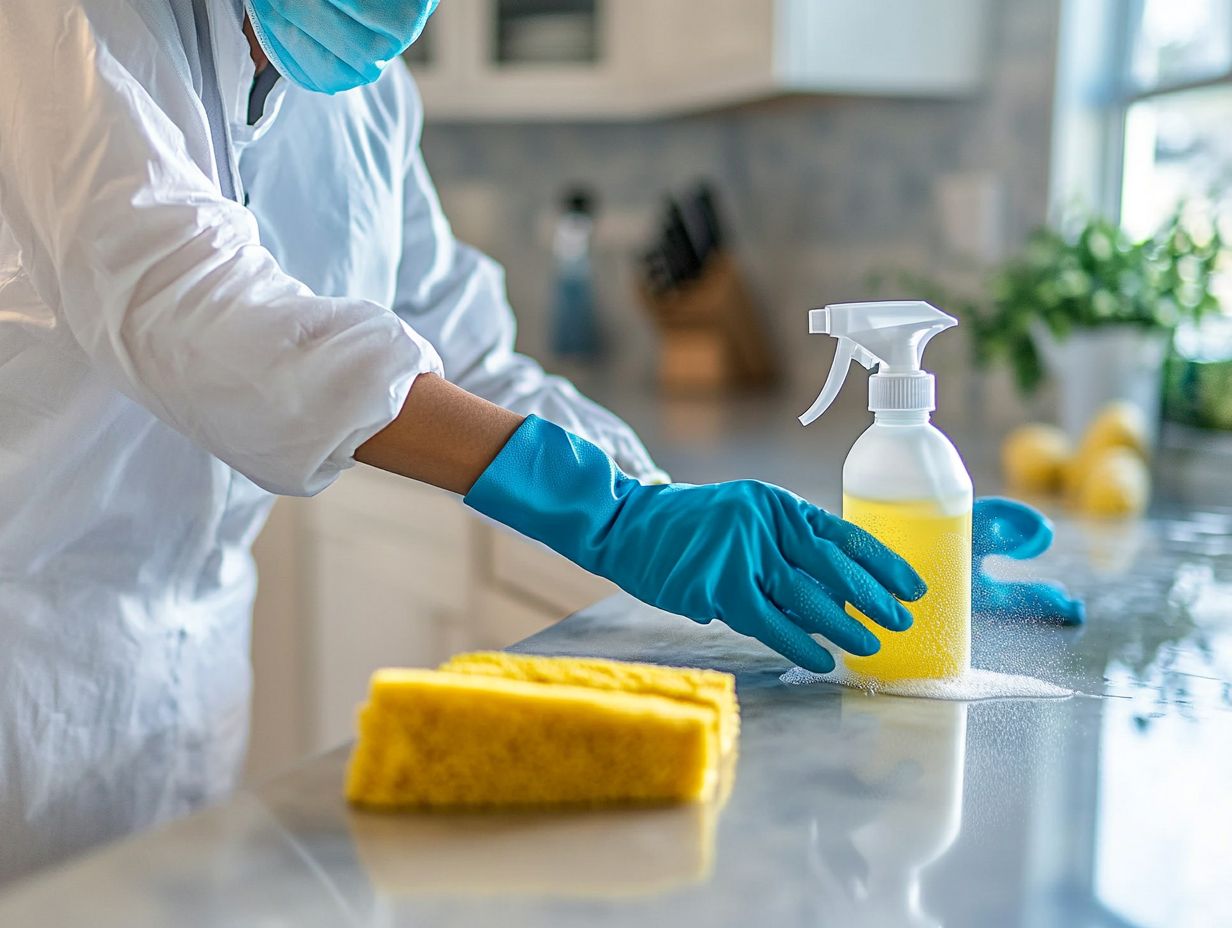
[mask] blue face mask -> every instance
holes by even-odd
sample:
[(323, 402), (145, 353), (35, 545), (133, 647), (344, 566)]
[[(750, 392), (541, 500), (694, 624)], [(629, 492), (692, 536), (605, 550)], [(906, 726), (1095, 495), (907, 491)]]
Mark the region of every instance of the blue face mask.
[(245, 0), (250, 20), (260, 45), (278, 72), (299, 86), (312, 91), (333, 94), (376, 81), (388, 62), (401, 53), (417, 38), (440, 0)]

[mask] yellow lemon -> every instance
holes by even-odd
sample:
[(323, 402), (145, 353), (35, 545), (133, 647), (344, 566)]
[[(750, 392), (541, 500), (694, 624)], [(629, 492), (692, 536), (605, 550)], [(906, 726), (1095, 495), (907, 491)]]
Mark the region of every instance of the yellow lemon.
[(1083, 507), (1078, 497), (1086, 483), (1086, 473), (1107, 451), (1118, 448), (1128, 450), (1144, 461), (1148, 458), (1147, 429), (1145, 418), (1140, 410), (1130, 402), (1118, 401), (1105, 406), (1088, 427), (1076, 454), (1063, 469), (1062, 482), (1071, 503)]
[(1118, 401), (1105, 406), (1088, 427), (1080, 446), (1079, 455), (1084, 457), (1109, 448), (1120, 447), (1131, 449), (1144, 458), (1148, 456), (1147, 434), (1147, 423), (1140, 409), (1129, 402)]
[(1149, 494), (1149, 473), (1146, 464), (1140, 455), (1126, 447), (1113, 447), (1097, 453), (1090, 459), (1086, 459), (1076, 477), (1077, 483), (1073, 491), (1073, 501), (1083, 514), (1098, 517), (1122, 517), (1138, 515), (1145, 509)]
[(1073, 452), (1072, 446), (1062, 430), (1053, 426), (1041, 424), (1029, 424), (1016, 429), (1007, 436), (1001, 448), (1002, 469), (1007, 486), (1017, 491), (1033, 493), (1053, 492), (1061, 488), (1064, 469)]

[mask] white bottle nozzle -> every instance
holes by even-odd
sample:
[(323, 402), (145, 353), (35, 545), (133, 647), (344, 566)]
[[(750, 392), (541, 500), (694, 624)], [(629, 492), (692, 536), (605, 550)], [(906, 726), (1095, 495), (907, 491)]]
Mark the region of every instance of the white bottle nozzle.
[(898, 301), (837, 304), (809, 311), (809, 332), (816, 334), (830, 334), (840, 339), (833, 364), (825, 385), (816, 400), (799, 419), (806, 426), (820, 416), (831, 404), (841, 388), (852, 360), (858, 361), (866, 368), (879, 367), (870, 380), (870, 410), (930, 410), (934, 408), (932, 375), (921, 369), (923, 350), (933, 336), (957, 324), (957, 320), (923, 301)]
[(830, 334), (830, 320), (829, 307), (809, 309), (809, 334)]

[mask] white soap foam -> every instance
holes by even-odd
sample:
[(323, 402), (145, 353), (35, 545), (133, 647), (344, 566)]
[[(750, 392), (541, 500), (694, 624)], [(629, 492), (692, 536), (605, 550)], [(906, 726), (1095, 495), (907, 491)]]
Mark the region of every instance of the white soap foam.
[(818, 674), (795, 666), (780, 676), (780, 681), (789, 685), (804, 685), (818, 683), (833, 683), (864, 690), (871, 693), (945, 700), (975, 701), (979, 700), (1065, 698), (1073, 695), (1075, 691), (1029, 676), (1008, 674), (982, 669), (970, 669), (958, 677), (946, 679), (908, 679), (892, 681), (880, 681), (853, 672), (840, 665), (829, 674)]

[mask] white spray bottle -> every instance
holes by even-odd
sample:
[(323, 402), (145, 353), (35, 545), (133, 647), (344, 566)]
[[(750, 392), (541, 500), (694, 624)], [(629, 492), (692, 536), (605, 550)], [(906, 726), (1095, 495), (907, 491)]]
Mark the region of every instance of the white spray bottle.
[(878, 680), (954, 677), (966, 672), (970, 664), (972, 480), (951, 441), (930, 423), (930, 412), (935, 409), (935, 379), (920, 367), (924, 348), (933, 336), (957, 324), (957, 320), (923, 301), (837, 304), (809, 311), (809, 332), (835, 335), (839, 341), (832, 368), (821, 394), (800, 420), (806, 426), (827, 410), (841, 388), (852, 360), (878, 370), (869, 377), (869, 408), (876, 418), (850, 450), (843, 469), (843, 517), (870, 532), (910, 562), (929, 586), (920, 601), (906, 604), (915, 619), (911, 628), (901, 633), (888, 632), (849, 607), (881, 640), (881, 649), (870, 657), (843, 656), (848, 669)]

